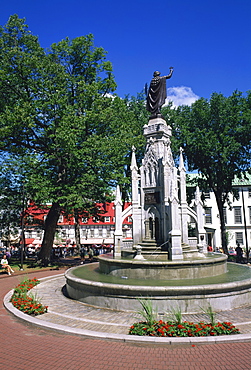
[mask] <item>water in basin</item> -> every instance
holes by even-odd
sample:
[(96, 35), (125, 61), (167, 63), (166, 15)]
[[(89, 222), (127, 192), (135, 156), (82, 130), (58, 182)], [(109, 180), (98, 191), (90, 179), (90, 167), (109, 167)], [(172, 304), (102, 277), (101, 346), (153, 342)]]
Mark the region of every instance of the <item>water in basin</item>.
[(235, 263), (227, 263), (227, 272), (221, 275), (214, 276), (205, 278), (189, 279), (175, 280), (156, 280), (134, 279), (127, 278), (127, 276), (124, 276), (121, 278), (110, 275), (106, 275), (100, 272), (99, 268), (97, 263), (93, 263), (74, 269), (73, 274), (78, 278), (91, 281), (98, 282), (114, 284), (123, 285), (148, 286), (185, 286), (219, 284), (241, 281), (251, 278), (251, 270), (248, 266), (233, 264)]

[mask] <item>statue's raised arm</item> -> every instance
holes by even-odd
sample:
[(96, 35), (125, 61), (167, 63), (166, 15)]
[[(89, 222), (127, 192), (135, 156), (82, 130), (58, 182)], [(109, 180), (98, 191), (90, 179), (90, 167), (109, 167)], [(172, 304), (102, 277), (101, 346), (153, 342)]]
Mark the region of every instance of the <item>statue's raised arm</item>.
[(172, 77), (173, 71), (173, 67), (168, 68), (170, 69), (170, 73), (166, 76), (164, 76), (166, 79), (170, 79)]
[(162, 106), (165, 102), (166, 96), (167, 98), (166, 89), (166, 79), (170, 79), (172, 77), (173, 71), (173, 67), (170, 67), (170, 73), (166, 76), (160, 76), (160, 72), (159, 71), (155, 71), (153, 75), (153, 79), (151, 81), (147, 96), (147, 100), (146, 109), (151, 113), (151, 117), (157, 117), (158, 114), (160, 114), (160, 110)]

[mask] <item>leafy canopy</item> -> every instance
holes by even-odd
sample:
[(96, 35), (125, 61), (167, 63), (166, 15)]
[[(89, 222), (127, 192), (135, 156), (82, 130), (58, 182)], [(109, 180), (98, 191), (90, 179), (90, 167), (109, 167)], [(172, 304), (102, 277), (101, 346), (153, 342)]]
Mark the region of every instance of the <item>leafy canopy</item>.
[[(6, 152), (22, 161), (27, 183), (26, 188), (32, 198), (39, 203), (46, 201), (57, 202), (64, 208), (87, 207), (90, 200), (103, 200), (114, 180), (124, 184), (124, 167), (127, 163), (132, 144), (143, 143), (140, 131), (141, 125), (129, 103), (118, 98), (112, 98), (109, 94), (115, 91), (116, 85), (112, 72), (112, 65), (106, 58), (106, 53), (103, 48), (94, 46), (92, 35), (78, 37), (73, 40), (68, 38), (53, 44), (47, 52), (39, 45), (38, 38), (29, 31), (24, 19), (19, 19), (17, 15), (12, 15), (5, 26), (0, 29), (0, 151)], [(128, 130), (129, 125), (133, 128)]]
[(234, 192), (232, 183), (235, 176), (242, 177), (245, 171), (250, 170), (251, 150), (251, 91), (244, 95), (240, 92), (236, 91), (230, 96), (225, 98), (222, 94), (216, 93), (212, 94), (210, 101), (202, 98), (193, 103), (191, 107), (185, 106), (179, 107), (175, 112), (174, 137), (175, 147), (182, 146), (188, 163), (188, 170), (197, 170), (203, 176), (197, 178), (200, 186), (205, 189), (212, 189), (215, 195), (218, 207), (221, 224), (222, 240), (222, 246), (226, 252), (226, 232), (224, 220), (223, 209), (225, 202), (230, 203), (229, 194)]

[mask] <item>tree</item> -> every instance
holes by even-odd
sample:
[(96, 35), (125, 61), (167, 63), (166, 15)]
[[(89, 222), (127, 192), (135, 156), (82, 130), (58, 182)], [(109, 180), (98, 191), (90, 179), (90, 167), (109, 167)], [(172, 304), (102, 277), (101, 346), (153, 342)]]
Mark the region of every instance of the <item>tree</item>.
[(93, 35), (82, 36), (71, 40), (67, 38), (51, 46), (47, 53), (39, 44), (38, 38), (29, 31), (24, 19), (19, 19), (17, 15), (12, 15), (4, 27), (0, 27), (0, 151), (16, 157), (20, 162), (26, 182), (26, 190), (32, 200), (41, 205), (48, 201), (52, 204), (46, 219), (44, 236), (40, 256), (44, 263), (48, 263), (59, 216), (62, 211), (73, 215), (80, 208), (93, 213), (95, 202), (105, 201), (112, 185), (116, 182), (125, 184), (124, 170), (132, 147), (137, 141), (133, 127), (137, 127), (136, 131), (140, 137), (138, 121), (128, 102), (109, 95), (116, 87), (110, 62), (106, 60), (106, 53), (103, 48), (94, 47)]
[(20, 232), (21, 218), (23, 215), (24, 202), (23, 189), (20, 185), (21, 184), (16, 182), (12, 172), (6, 171), (6, 167), (3, 165), (1, 166), (0, 187), (0, 215), (1, 235), (1, 239), (5, 241), (6, 246), (9, 247), (11, 244), (18, 243), (20, 239)]
[(251, 91), (245, 96), (236, 90), (230, 97), (225, 97), (221, 94), (213, 93), (210, 100), (202, 98), (196, 101), (191, 107), (185, 106), (179, 107), (176, 111), (176, 119), (173, 132), (177, 143), (183, 147), (188, 163), (188, 170), (198, 170), (201, 175), (198, 183), (206, 189), (212, 189), (215, 195), (220, 217), (222, 246), (225, 253), (228, 253), (227, 246), (226, 230), (224, 220), (223, 207), (226, 202), (230, 205), (229, 194), (233, 192), (232, 182), (235, 176), (239, 177), (243, 176), (244, 172), (250, 169), (251, 151)]

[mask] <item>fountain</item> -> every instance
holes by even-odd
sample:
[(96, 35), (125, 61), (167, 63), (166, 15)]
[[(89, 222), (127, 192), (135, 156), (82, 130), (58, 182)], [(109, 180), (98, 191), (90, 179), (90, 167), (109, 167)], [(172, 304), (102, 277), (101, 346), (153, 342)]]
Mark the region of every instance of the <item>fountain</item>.
[[(138, 171), (134, 147), (132, 153), (131, 167), (132, 183), (132, 205), (126, 215), (131, 214), (133, 219), (133, 242), (130, 248), (123, 247), (122, 221), (125, 216), (122, 212), (122, 202), (119, 187), (117, 187), (115, 205), (116, 216), (114, 238), (114, 255), (103, 255), (99, 257), (99, 263), (73, 268), (65, 273), (67, 293), (70, 297), (95, 306), (123, 310), (137, 310), (140, 306), (138, 298), (150, 298), (157, 307), (159, 312), (165, 312), (178, 306), (184, 312), (188, 313), (199, 312), (210, 304), (215, 311), (239, 307), (250, 303), (251, 295), (251, 271), (248, 266), (244, 266), (227, 263), (227, 256), (223, 254), (211, 253), (207, 252), (203, 215), (204, 211), (198, 186), (196, 190), (193, 208), (188, 206), (186, 196), (186, 172), (183, 159), (183, 154), (181, 149), (178, 170), (174, 164), (170, 143), (172, 134), (171, 128), (159, 113), (150, 117), (148, 124), (144, 126), (144, 135), (146, 139), (146, 147), (142, 165)], [(196, 244), (192, 243), (195, 239), (190, 239), (188, 233), (188, 227), (189, 217), (197, 225), (197, 235)]]

